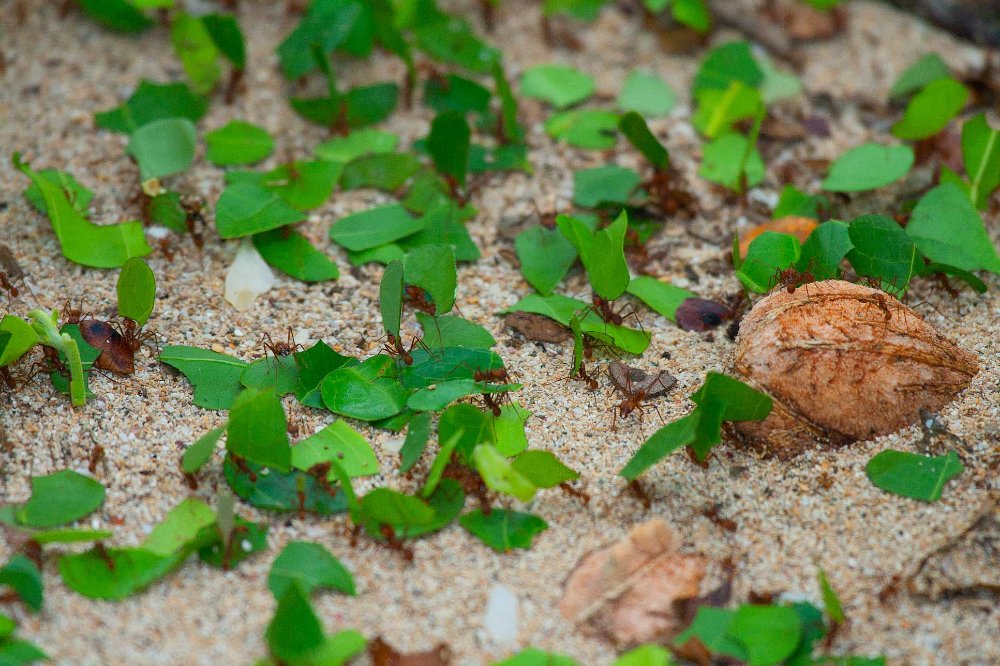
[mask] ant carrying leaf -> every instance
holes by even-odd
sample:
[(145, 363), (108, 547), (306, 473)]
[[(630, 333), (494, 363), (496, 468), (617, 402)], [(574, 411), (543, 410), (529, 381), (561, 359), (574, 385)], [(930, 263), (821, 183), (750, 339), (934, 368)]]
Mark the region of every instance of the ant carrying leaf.
[(665, 394), (677, 383), (677, 379), (665, 371), (659, 371), (655, 375), (651, 375), (640, 369), (631, 367), (616, 361), (608, 367), (608, 373), (611, 380), (620, 393), (624, 396), (622, 401), (617, 405), (613, 414), (612, 430), (615, 430), (617, 417), (625, 418), (633, 412), (637, 412), (641, 417), (644, 411), (642, 403)]

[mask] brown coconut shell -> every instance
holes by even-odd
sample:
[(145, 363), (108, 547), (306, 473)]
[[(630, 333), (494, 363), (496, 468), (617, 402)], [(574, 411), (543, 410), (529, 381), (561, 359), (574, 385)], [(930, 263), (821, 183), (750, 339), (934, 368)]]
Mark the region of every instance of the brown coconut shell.
[(747, 443), (782, 457), (791, 457), (818, 443), (839, 445), (887, 434), (918, 421), (920, 408), (938, 411), (968, 385), (979, 368), (978, 358), (942, 335), (912, 310), (880, 290), (837, 280), (806, 284), (790, 293), (782, 289), (760, 300), (744, 318), (737, 338), (734, 365), (740, 379), (769, 394), (775, 400), (772, 412), (763, 422), (739, 422), (734, 425)]

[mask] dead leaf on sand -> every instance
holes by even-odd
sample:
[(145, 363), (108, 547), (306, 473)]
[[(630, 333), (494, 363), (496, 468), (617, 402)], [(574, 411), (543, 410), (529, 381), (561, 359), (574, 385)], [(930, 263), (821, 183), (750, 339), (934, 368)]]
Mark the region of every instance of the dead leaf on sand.
[(592, 633), (602, 635), (622, 647), (672, 638), (685, 628), (686, 620), (678, 609), (684, 605), (677, 602), (697, 597), (707, 562), (702, 556), (679, 553), (676, 549), (676, 540), (671, 530), (662, 519), (654, 519), (633, 527), (628, 536), (620, 541), (585, 556), (567, 580), (559, 608), (563, 616)]
[(505, 316), (505, 325), (515, 330), (529, 340), (540, 342), (558, 343), (567, 340), (570, 336), (569, 330), (557, 322), (541, 315), (523, 312), (515, 312)]
[(368, 644), (368, 651), (374, 666), (448, 666), (451, 662), (451, 650), (443, 643), (428, 651), (404, 654), (399, 652), (380, 637), (376, 637)]

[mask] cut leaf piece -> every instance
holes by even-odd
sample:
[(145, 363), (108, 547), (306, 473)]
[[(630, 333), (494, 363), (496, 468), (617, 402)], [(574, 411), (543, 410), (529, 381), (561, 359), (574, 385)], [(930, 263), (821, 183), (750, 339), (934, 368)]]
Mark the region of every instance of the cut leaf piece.
[(934, 262), (954, 266), (967, 271), (986, 270), (996, 273), (1000, 272), (1000, 257), (990, 238), (982, 219), (972, 203), (959, 187), (951, 183), (944, 183), (932, 189), (923, 196), (913, 210), (905, 231), (921, 253)]
[(866, 473), (874, 485), (890, 493), (928, 502), (934, 502), (940, 499), (945, 484), (951, 479), (961, 474), (965, 470), (956, 453), (951, 451), (941, 456), (929, 457), (902, 451), (888, 450), (878, 454), (870, 460), (866, 467)]
[(226, 431), (226, 426), (221, 426), (210, 431), (201, 437), (184, 452), (181, 463), (181, 470), (187, 474), (193, 474), (199, 471), (208, 461), (214, 453), (218, 441)]
[(308, 596), (317, 588), (330, 588), (347, 595), (355, 596), (356, 592), (353, 579), (349, 571), (325, 548), (321, 544), (296, 541), (287, 544), (272, 564), (268, 577), (268, 587), (279, 600), (290, 585), (299, 584)]
[(878, 215), (866, 215), (851, 221), (848, 231), (850, 240), (854, 247), (847, 255), (848, 260), (860, 276), (865, 276), (879, 279), (884, 289), (895, 294), (904, 294), (914, 273), (920, 257), (917, 249), (904, 230), (892, 219)]
[(30, 165), (20, 162), (20, 154), (14, 153), (13, 165), (31, 179), (40, 190), (44, 199), (53, 230), (59, 240), (63, 254), (69, 260), (85, 266), (97, 268), (116, 268), (122, 266), (129, 258), (144, 256), (152, 251), (146, 241), (141, 222), (136, 221), (112, 225), (95, 225), (80, 215), (59, 187), (30, 169)]
[(372, 357), (358, 366), (340, 368), (330, 373), (321, 384), (323, 401), (327, 408), (337, 414), (366, 421), (373, 421), (387, 418), (396, 415), (404, 409), (409, 393), (393, 376), (384, 376), (383, 359), (379, 357)]
[(288, 227), (280, 228), (254, 235), (253, 243), (262, 258), (270, 265), (290, 276), (305, 282), (319, 282), (337, 279), (339, 275), (339, 270), (335, 262), (326, 255), (315, 248), (306, 237)]
[(526, 70), (522, 75), (521, 88), (523, 95), (545, 101), (560, 109), (582, 102), (594, 94), (595, 84), (590, 76), (572, 67), (550, 64), (548, 65), (537, 65)]
[(127, 261), (120, 272), (116, 287), (117, 293), (119, 315), (132, 320), (140, 326), (145, 324), (152, 312), (154, 306), (156, 285), (154, 274), (145, 261), (137, 257), (133, 257)]
[(288, 442), (286, 417), (280, 400), (273, 389), (246, 389), (237, 396), (230, 409), (230, 419), (227, 428), (226, 448), (231, 453), (251, 462), (269, 467), (287, 473), (291, 468), (291, 453)]
[(562, 215), (557, 218), (557, 224), (561, 232), (575, 247), (586, 270), (588, 279), (596, 294), (607, 300), (614, 300), (624, 293), (630, 282), (629, 270), (624, 255), (623, 246), (628, 224), (627, 215), (623, 211), (611, 225), (593, 232), (585, 222), (578, 219)]
[[(0, 586), (7, 586), (30, 608), (35, 611), (41, 610), (44, 596), (42, 575), (36, 564), (20, 552), (12, 556), (0, 570)], [(0, 629), (0, 657), (2, 657), (3, 635), (2, 629)]]
[(143, 79), (125, 103), (115, 109), (95, 114), (95, 124), (99, 127), (113, 131), (128, 134), (153, 121), (169, 118), (185, 118), (195, 124), (206, 112), (209, 104), (208, 99), (195, 95), (184, 83), (159, 84)]
[(631, 279), (626, 291), (639, 299), (656, 312), (670, 320), (675, 321), (676, 310), (685, 299), (697, 297), (694, 293), (666, 282), (657, 279), (651, 276), (639, 276)]
[(892, 183), (904, 177), (909, 171), (914, 161), (914, 150), (906, 145), (892, 146), (885, 146), (873, 143), (868, 143), (849, 150), (843, 154), (831, 165), (830, 170), (822, 185), (824, 190), (838, 192), (850, 192), (872, 190)]
[(392, 242), (421, 230), (424, 225), (422, 220), (414, 217), (399, 204), (386, 204), (340, 218), (331, 226), (329, 234), (332, 240), (352, 251), (361, 251)]
[(231, 356), (195, 347), (185, 346), (165, 346), (159, 356), (159, 360), (179, 370), (194, 386), (194, 404), (207, 409), (229, 409), (242, 387), (240, 380), (242, 374), (248, 363)]
[(66, 586), (84, 596), (97, 599), (119, 600), (137, 593), (165, 575), (181, 561), (179, 556), (161, 556), (141, 548), (100, 548), (82, 553), (62, 556), (58, 563), (59, 572)]
[[(295, 444), (291, 451), (291, 465), (306, 472), (319, 463), (335, 461), (351, 477), (364, 476), (377, 474), (379, 470), (378, 461), (370, 445), (360, 433), (342, 420), (338, 420), (305, 439)], [(336, 480), (335, 473), (329, 475), (331, 482)]]
[(521, 232), (515, 239), (515, 247), (523, 276), (541, 295), (548, 295), (565, 276), (578, 256), (575, 248), (558, 229), (549, 229), (539, 225)]
[(270, 155), (274, 146), (274, 141), (265, 129), (241, 120), (232, 120), (225, 126), (207, 133), (205, 137), (207, 148), (205, 158), (216, 165), (225, 166), (256, 163)]
[(196, 139), (196, 131), (192, 122), (185, 118), (163, 118), (146, 124), (134, 131), (131, 135), (127, 151), (138, 163), (142, 180), (160, 178), (184, 171), (190, 166), (194, 159)]
[(597, 109), (577, 109), (554, 114), (547, 119), (544, 126), (547, 134), (556, 139), (578, 148), (596, 150), (606, 150), (614, 147), (617, 141), (619, 116), (615, 113)]
[(73, 522), (91, 513), (102, 505), (105, 495), (105, 489), (98, 481), (70, 470), (64, 470), (48, 475), (31, 478), (32, 493), (30, 499), (15, 513), (18, 524), (34, 528), (46, 528)]
[(892, 126), (892, 134), (906, 140), (919, 140), (928, 138), (938, 133), (955, 117), (960, 113), (969, 97), (969, 91), (963, 84), (949, 78), (934, 81), (929, 84), (910, 100), (902, 119)]
[(516, 548), (529, 549), (535, 536), (548, 528), (548, 524), (540, 518), (532, 514), (494, 508), (487, 515), (478, 509), (462, 516), (459, 521), (463, 527), (495, 551), (503, 553), (508, 552)]
[(676, 94), (672, 88), (658, 77), (652, 74), (636, 70), (629, 74), (617, 99), (618, 107), (625, 112), (633, 111), (648, 117), (658, 117), (667, 115), (676, 103)]
[(454, 250), (449, 245), (427, 245), (412, 249), (406, 256), (404, 264), (404, 282), (427, 291), (433, 302), (436, 314), (441, 315), (450, 311), (454, 305), (457, 282), (457, 274)]
[(216, 225), (220, 236), (225, 239), (249, 236), (304, 220), (305, 214), (289, 205), (277, 194), (259, 185), (248, 183), (239, 183), (228, 186), (222, 193), (217, 203), (216, 214)]
[(252, 463), (243, 463), (238, 467), (228, 456), (223, 465), (223, 474), (234, 493), (255, 507), (274, 511), (308, 513), (325, 516), (332, 515), (345, 511), (347, 507), (345, 495), (339, 488), (331, 485), (327, 479), (318, 479), (313, 475), (297, 470), (286, 473), (277, 472)]

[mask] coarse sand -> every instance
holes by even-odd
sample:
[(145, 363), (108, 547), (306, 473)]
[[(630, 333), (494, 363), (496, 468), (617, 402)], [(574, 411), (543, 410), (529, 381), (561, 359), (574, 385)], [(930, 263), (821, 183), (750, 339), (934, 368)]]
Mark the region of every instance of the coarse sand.
[[(682, 454), (667, 458), (643, 477), (654, 502), (648, 511), (626, 493), (616, 473), (660, 423), (685, 414), (706, 370), (729, 371), (733, 346), (724, 336), (683, 332), (671, 322), (638, 307), (653, 345), (636, 364), (676, 374), (678, 385), (640, 420), (632, 417), (611, 432), (611, 407), (617, 400), (605, 375), (595, 394), (567, 380), (568, 347), (530, 342), (509, 331), (496, 313), (531, 291), (509, 258), (512, 233), (536, 220), (533, 202), (543, 211), (570, 209), (573, 170), (606, 164), (643, 166), (623, 140), (611, 152), (581, 151), (551, 142), (541, 127), (547, 110), (525, 99), (533, 173), (492, 176), (472, 200), (480, 214), (468, 226), (484, 256), (459, 270), (458, 309), (493, 332), (500, 354), (525, 385), (517, 400), (533, 413), (527, 426), (531, 447), (550, 450), (582, 474), (589, 504), (555, 490), (542, 492), (527, 508), (550, 523), (530, 550), (496, 555), (456, 525), (414, 544), (414, 564), (364, 538), (351, 548), (346, 519), (264, 514), (241, 504), (241, 515), (270, 522), (269, 549), (227, 573), (193, 561), (142, 593), (118, 603), (91, 601), (68, 590), (58, 578), (55, 552), (45, 555), (45, 610), (35, 615), (9, 605), (24, 637), (38, 643), (59, 664), (246, 664), (266, 653), (262, 635), (276, 605), (265, 583), (272, 560), (288, 540), (310, 540), (327, 546), (354, 573), (359, 595), (319, 594), (314, 603), (328, 631), (352, 627), (409, 652), (447, 641), (459, 664), (486, 664), (529, 645), (570, 655), (588, 666), (612, 663), (612, 647), (575, 630), (557, 612), (563, 581), (584, 553), (623, 536), (634, 523), (659, 515), (674, 527), (686, 550), (711, 559), (705, 591), (719, 583), (723, 558), (735, 561), (734, 600), (745, 600), (752, 589), (820, 602), (815, 570), (822, 565), (843, 600), (849, 622), (832, 643), (836, 653), (886, 654), (891, 664), (1000, 664), (996, 460), (1000, 431), (1000, 278), (984, 276), (991, 290), (980, 296), (966, 289), (955, 299), (927, 281), (918, 281), (908, 301), (941, 331), (978, 356), (983, 370), (941, 415), (942, 421), (961, 441), (966, 473), (948, 484), (939, 503), (926, 504), (887, 494), (870, 484), (863, 467), (875, 453), (889, 448), (923, 451), (918, 426), (836, 451), (815, 450), (783, 463), (725, 444), (702, 470)], [(95, 129), (92, 113), (119, 105), (143, 78), (161, 82), (184, 79), (164, 28), (131, 38), (108, 32), (74, 11), (60, 19), (57, 4), (38, 0), (0, 4), (0, 48), (7, 63), (0, 91), (0, 240), (14, 249), (44, 307), (80, 306), (101, 316), (113, 310), (115, 272), (84, 269), (64, 259), (48, 222), (20, 196), (28, 182), (8, 161), (19, 150), (38, 168), (67, 169), (95, 193), (91, 217), (102, 224), (136, 218), (137, 169), (124, 153), (127, 137)], [(95, 475), (107, 488), (106, 504), (92, 516), (93, 526), (115, 530), (114, 545), (136, 545), (170, 508), (191, 494), (177, 470), (179, 456), (198, 436), (223, 423), (226, 415), (194, 407), (189, 382), (155, 362), (153, 350), (141, 351), (135, 376), (119, 381), (92, 378), (97, 397), (76, 411), (41, 378), (0, 399), (0, 423), (12, 448), (0, 450), (0, 503), (27, 499), (30, 477), (69, 467), (83, 472), (94, 444), (107, 452)], [(159, 284), (152, 326), (165, 344), (199, 345), (250, 359), (260, 356), (263, 332), (282, 337), (290, 325), (300, 341), (322, 339), (346, 354), (373, 353), (380, 328), (377, 264), (353, 269), (326, 235), (332, 220), (389, 198), (368, 190), (338, 193), (300, 226), (312, 241), (338, 259), (343, 274), (338, 281), (311, 286), (286, 278), (245, 312), (237, 311), (223, 300), (223, 279), (239, 245), (210, 235), (202, 251), (181, 239), (172, 262), (156, 251), (149, 259)], [(727, 198), (696, 176), (700, 147), (690, 123), (689, 85), (700, 54), (667, 55), (639, 18), (611, 9), (581, 31), (582, 51), (549, 50), (540, 38), (538, 2), (501, 2), (492, 41), (503, 49), (512, 81), (529, 65), (553, 61), (573, 64), (596, 77), (599, 96), (610, 100), (632, 68), (648, 69), (668, 81), (680, 94), (672, 115), (651, 123), (697, 198), (699, 214), (691, 221), (671, 220), (650, 244), (652, 273), (712, 298), (738, 285), (722, 261), (734, 233), (767, 218), (758, 208)], [(984, 53), (887, 6), (854, 1), (842, 35), (802, 48), (805, 96), (772, 110), (781, 117), (826, 116), (832, 136), (763, 144), (769, 177), (750, 199), (771, 200), (789, 176), (801, 187), (816, 188), (822, 174), (804, 160), (834, 158), (848, 147), (888, 135), (887, 91), (898, 73), (923, 53), (936, 50), (959, 73), (982, 65)], [(294, 24), (281, 2), (242, 2), (240, 20), (248, 41), (247, 91), (229, 107), (217, 96), (199, 127), (209, 131), (236, 117), (261, 125), (277, 138), (277, 150), (263, 167), (308, 155), (328, 133), (294, 115), (285, 98), (295, 88), (278, 74), (273, 48)], [(381, 474), (360, 484), (414, 490), (427, 468), (427, 455), (409, 480), (398, 475), (398, 435), (358, 425), (379, 456)], [(482, 625), (488, 593), (498, 583), (511, 589), (518, 600), (516, 643), (494, 644)], [(169, 185), (214, 202), (223, 186), (222, 171), (201, 161)], [(401, 64), (380, 54), (369, 62), (344, 61), (337, 68), (349, 82), (401, 79)], [(908, 181), (852, 200), (845, 213), (877, 212), (928, 181), (919, 169)], [(408, 144), (427, 133), (429, 111), (398, 111), (385, 126)], [(288, 398), (285, 409), (303, 437), (334, 420), (328, 412), (303, 408)], [(195, 495), (211, 503), (221, 479), (216, 462)], [(703, 515), (712, 508), (738, 525), (728, 532)], [(584, 277), (573, 274), (564, 293), (585, 295)], [(715, 44), (740, 35), (720, 28), (710, 39)], [(996, 244), (1000, 228), (994, 213), (986, 222)], [(31, 301), (13, 301), (11, 311), (24, 315)], [(903, 581), (896, 594), (878, 596), (895, 579)], [(10, 556), (10, 544), (0, 543), (0, 562)], [(22, 23), (15, 13), (18, 4), (29, 8)]]

